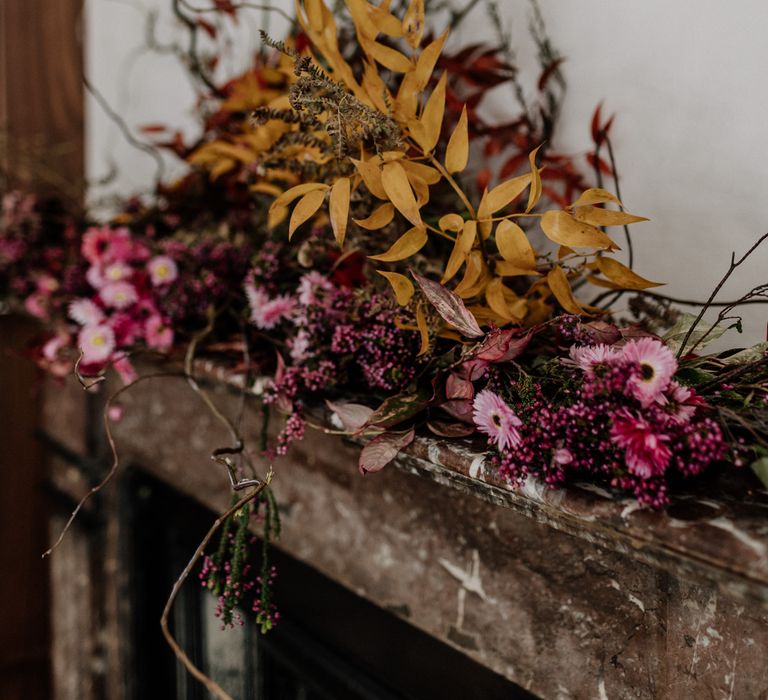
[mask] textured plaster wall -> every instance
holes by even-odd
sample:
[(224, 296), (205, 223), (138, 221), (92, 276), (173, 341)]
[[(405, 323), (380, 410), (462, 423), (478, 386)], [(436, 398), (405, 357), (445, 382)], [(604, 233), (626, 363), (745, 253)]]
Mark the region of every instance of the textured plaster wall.
[[(718, 0), (646, 0), (640, 3), (629, 0), (540, 0), (554, 43), (568, 59), (564, 67), (570, 88), (555, 146), (567, 152), (582, 153), (589, 145), (588, 123), (593, 109), (602, 99), (607, 112), (617, 112), (614, 140), (621, 171), (623, 196), (629, 209), (652, 218), (652, 222), (636, 226), (637, 269), (650, 278), (668, 282), (667, 293), (682, 297), (705, 297), (725, 270), (731, 250), (744, 251), (768, 226), (768, 169), (766, 165), (768, 86), (763, 77), (768, 57), (768, 11), (763, 0), (741, 0), (727, 4)], [(156, 38), (162, 43), (179, 34), (169, 9), (170, 0), (87, 0), (86, 18), (89, 29), (87, 69), (93, 82), (122, 115), (130, 128), (153, 122), (184, 124), (188, 134), (194, 132), (194, 94), (175, 57), (141, 53), (148, 9), (158, 12)], [(92, 99), (88, 106), (88, 174), (95, 182), (117, 166), (118, 176), (105, 187), (93, 186), (93, 199), (105, 193), (142, 191), (153, 172), (153, 161), (130, 147)], [(527, 83), (532, 87), (537, 76), (533, 46), (525, 39), (531, 8), (526, 0), (500, 0), (499, 4), (521, 48), (517, 57)], [(261, 15), (253, 11), (231, 35), (231, 48), (221, 67), (222, 76), (245, 67), (257, 42)], [(768, 246), (746, 265), (736, 282), (725, 287), (723, 295), (733, 296), (768, 278)], [(730, 343), (751, 343), (766, 339), (766, 312), (754, 307), (747, 313), (744, 337), (731, 336)], [(475, 12), (454, 38), (454, 44), (492, 37), (483, 10)], [(500, 117), (513, 99), (510, 92), (498, 91), (488, 109)], [(283, 25), (273, 14), (269, 31), (278, 36)], [(274, 4), (293, 5), (287, 0), (273, 0)]]

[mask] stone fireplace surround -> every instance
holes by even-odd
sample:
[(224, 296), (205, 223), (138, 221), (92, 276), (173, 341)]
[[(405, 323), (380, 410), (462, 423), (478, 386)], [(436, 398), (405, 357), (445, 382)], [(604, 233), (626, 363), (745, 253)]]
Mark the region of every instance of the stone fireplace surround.
[[(275, 464), (274, 491), (282, 513), (283, 533), (276, 546), (361, 596), (539, 696), (549, 698), (768, 698), (768, 495), (748, 473), (703, 484), (696, 494), (679, 497), (664, 513), (639, 509), (632, 499), (617, 500), (597, 486), (587, 484), (554, 491), (532, 482), (514, 491), (485, 470), (481, 444), (419, 437), (406, 454), (380, 473), (361, 477), (356, 468), (359, 446), (309, 429), (306, 438)], [(225, 509), (231, 497), (226, 477), (208, 457), (212, 448), (227, 444), (227, 434), (180, 378), (147, 380), (121, 397), (125, 417), (114, 427), (122, 464), (134, 464), (216, 512)], [(117, 523), (106, 522), (103, 559), (95, 573), (75, 529), (52, 559), (54, 662), (54, 682), (59, 689), (85, 683), (72, 669), (92, 665), (92, 645), (78, 620), (78, 608), (92, 605), (94, 575), (113, 581), (103, 588), (101, 627), (106, 668), (119, 668), (126, 653), (116, 626), (121, 605)], [(71, 380), (63, 384), (47, 383), (44, 424), (47, 437), (75, 456), (92, 454), (99, 434), (100, 403)], [(235, 378), (210, 363), (198, 364), (213, 397), (224, 410), (234, 412), (238, 399)], [(51, 480), (57, 490), (76, 498), (88, 488), (82, 472), (55, 455), (51, 460)], [(258, 431), (255, 400), (244, 421), (252, 445)], [(116, 674), (104, 674), (107, 697), (122, 697)], [(64, 517), (56, 517), (50, 529), (57, 534)], [(101, 497), (108, 511), (111, 488)]]

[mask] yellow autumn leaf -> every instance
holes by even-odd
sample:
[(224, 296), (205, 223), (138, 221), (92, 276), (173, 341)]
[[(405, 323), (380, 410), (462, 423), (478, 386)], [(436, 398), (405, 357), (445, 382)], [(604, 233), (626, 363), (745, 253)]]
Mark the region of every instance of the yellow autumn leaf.
[(467, 258), (471, 250), (477, 236), (477, 221), (466, 221), (457, 236), (455, 240), (453, 249), (446, 266), (441, 282), (444, 285), (454, 277)]
[(512, 291), (505, 287), (502, 278), (496, 276), (487, 286), (485, 293), (486, 302), (492, 311), (507, 322), (520, 322), (525, 314), (525, 301), (518, 298)]
[(372, 40), (366, 37), (362, 34), (358, 33), (359, 42), (365, 53), (377, 62), (392, 71), (399, 73), (406, 73), (411, 70), (412, 66), (411, 61), (405, 56), (397, 50)]
[(606, 190), (599, 188), (591, 188), (584, 191), (575, 202), (571, 204), (568, 208), (573, 208), (581, 206), (600, 204), (611, 202), (621, 205), (621, 203), (616, 196)]
[(472, 250), (467, 258), (464, 277), (454, 290), (454, 292), (464, 299), (473, 297), (481, 293), (485, 287), (488, 280), (487, 267), (480, 250)]
[(405, 74), (397, 94), (394, 107), (394, 116), (401, 123), (406, 123), (416, 117), (419, 96), (428, 84), (447, 37), (447, 31), (429, 44), (421, 53), (416, 61), (415, 67)]
[(414, 81), (414, 88), (417, 93), (423, 91), (428, 84), (441, 53), (449, 32), (446, 30), (426, 47), (424, 49), (419, 56), (413, 73)]
[(646, 289), (654, 287), (663, 286), (663, 283), (659, 283), (648, 280), (639, 275), (619, 261), (612, 258), (604, 257), (599, 257), (596, 262), (601, 273), (610, 280), (625, 289)]
[(611, 210), (593, 206), (581, 206), (573, 209), (573, 217), (577, 220), (595, 226), (621, 226), (643, 221), (648, 221), (647, 218), (630, 214), (626, 212)]
[(416, 175), (407, 172), (409, 183), (410, 183), (415, 194), (417, 206), (421, 208), (430, 201), (430, 190), (428, 184), (422, 179)]
[(568, 279), (563, 269), (558, 266), (554, 266), (547, 275), (547, 281), (548, 285), (561, 307), (566, 311), (573, 314), (581, 315), (585, 313), (573, 295)]
[(501, 260), (496, 262), (494, 269), (496, 274), (502, 277), (523, 276), (537, 276), (541, 274), (534, 268), (522, 267), (512, 262)]
[(364, 63), (364, 70), (362, 80), (362, 86), (370, 98), (376, 108), (381, 112), (385, 114), (389, 112), (389, 106), (392, 101), (391, 93), (383, 81), (374, 63), (366, 60)]
[(577, 221), (565, 211), (548, 211), (541, 217), (541, 227), (546, 236), (555, 243), (573, 248), (618, 249), (617, 245), (602, 231), (590, 225)]
[(431, 185), (435, 184), (442, 179), (441, 173), (435, 168), (410, 160), (402, 160), (402, 164), (408, 175), (410, 180), (413, 176), (417, 177)]
[(322, 32), (324, 25), (322, 7), (324, 1), (320, 0), (304, 0), (304, 5), (310, 27), (316, 32)]
[(352, 219), (357, 225), (367, 230), (378, 230), (391, 223), (394, 216), (394, 206), (388, 202), (381, 205), (366, 219)]
[(369, 258), (385, 262), (396, 262), (407, 258), (413, 255), (421, 249), (426, 243), (428, 238), (426, 230), (422, 227), (413, 227), (399, 238), (386, 252), (381, 254), (368, 256)]
[(278, 197), (282, 193), (282, 189), (271, 183), (263, 182), (253, 184), (249, 188), (250, 191), (275, 197)]
[(468, 121), (466, 105), (464, 105), (460, 118), (449, 140), (447, 147), (445, 161), (445, 168), (450, 174), (463, 171), (466, 167), (468, 161), (469, 151), (468, 128)]
[[(529, 173), (506, 181), (498, 185), (488, 192), (486, 198), (486, 205), (483, 212), (483, 218), (486, 218), (508, 205), (518, 197), (531, 183), (532, 177)], [(477, 217), (481, 218), (479, 212)]]
[(396, 297), (398, 304), (402, 306), (406, 306), (414, 295), (414, 288), (413, 284), (409, 278), (399, 273), (380, 270), (376, 270), (376, 272), (386, 278), (390, 284)]
[(531, 188), (530, 186), (529, 196), (526, 208), (526, 212), (530, 212), (534, 208), (541, 196), (542, 192), (542, 182), (540, 172), (536, 164), (536, 156), (541, 146), (539, 146), (529, 154), (529, 162), (531, 174)]
[(379, 6), (371, 5), (368, 6), (368, 11), (377, 29), (382, 33), (393, 38), (399, 38), (403, 37), (403, 27), (402, 22), (388, 11), (389, 3), (383, 3)]
[(394, 161), (384, 164), (381, 173), (381, 183), (386, 196), (403, 216), (416, 226), (422, 226), (422, 221), (418, 205), (405, 170), (399, 162)]
[(450, 213), (442, 216), (438, 221), (438, 225), (441, 230), (446, 231), (458, 232), (464, 226), (464, 219), (458, 214), (454, 213)]
[(416, 310), (416, 317), (417, 325), (421, 338), (421, 343), (418, 356), (424, 355), (428, 352), (430, 344), (428, 327), (424, 310), (423, 305), (419, 304)]
[(362, 179), (370, 193), (376, 197), (383, 200), (389, 199), (382, 183), (382, 176), (381, 169), (375, 164), (370, 161), (359, 160), (355, 159), (350, 159), (355, 166)]
[(447, 73), (444, 72), (426, 103), (425, 107), (420, 119), (410, 121), (408, 125), (412, 137), (425, 153), (430, 153), (435, 147), (439, 138), (444, 117)]
[(477, 210), (476, 215), (478, 222), (478, 226), (482, 240), (488, 240), (493, 229), (493, 222), (491, 221), (492, 213), (489, 207), (489, 199), (488, 201), (489, 192), (486, 187), (483, 193), (480, 203)]
[(340, 247), (343, 245), (348, 222), (350, 199), (350, 190), (351, 184), (349, 178), (343, 177), (336, 180), (331, 189), (329, 200), (329, 209), (331, 225), (337, 242)]
[(405, 38), (407, 42), (413, 49), (417, 49), (420, 45), (425, 25), (425, 15), (424, 0), (411, 0), (409, 7), (404, 16), (402, 25)]
[(497, 247), (504, 260), (514, 264), (520, 268), (535, 271), (536, 255), (525, 233), (520, 226), (505, 218), (497, 225), (495, 238)]
[(304, 195), (297, 204), (292, 213), (289, 226), (289, 240), (299, 226), (305, 222), (315, 214), (322, 204), (325, 198), (326, 191), (324, 190), (314, 190)]
[(268, 211), (267, 224), (268, 229), (272, 230), (273, 229), (284, 221), (287, 217), (290, 209), (286, 206), (281, 206), (275, 207), (273, 204)]
[(324, 192), (330, 187), (324, 183), (304, 183), (295, 186), (284, 192), (273, 201), (270, 208), (274, 208), (285, 207), (299, 197), (311, 192), (321, 190)]

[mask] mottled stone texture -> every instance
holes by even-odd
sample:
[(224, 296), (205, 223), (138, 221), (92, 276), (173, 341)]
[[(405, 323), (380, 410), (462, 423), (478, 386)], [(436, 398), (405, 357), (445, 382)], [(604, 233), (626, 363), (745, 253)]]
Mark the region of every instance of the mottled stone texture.
[[(274, 489), (284, 518), (280, 547), (380, 606), (385, 607), (544, 698), (768, 698), (768, 609), (765, 605), (765, 549), (768, 544), (760, 502), (738, 521), (739, 525), (710, 523), (734, 508), (713, 495), (700, 532), (688, 521), (632, 510), (628, 502), (617, 504), (591, 490), (543, 493), (534, 486), (512, 495), (484, 475), (482, 460), (464, 451), (422, 440), (408, 458), (378, 474), (361, 477), (356, 468), (357, 446), (313, 432), (275, 467)], [(204, 408), (199, 399), (179, 380), (153, 380), (125, 395), (125, 416), (115, 429), (123, 461), (135, 463), (214, 509), (222, 509), (230, 499), (223, 469), (209, 460), (210, 451), (227, 443), (227, 433)], [(223, 409), (235, 413), (236, 397), (220, 383), (211, 389)], [(254, 400), (243, 422), (253, 446), (259, 428)], [(735, 536), (745, 548), (718, 555), (717, 538)], [(674, 539), (674, 529), (684, 533), (682, 541)]]

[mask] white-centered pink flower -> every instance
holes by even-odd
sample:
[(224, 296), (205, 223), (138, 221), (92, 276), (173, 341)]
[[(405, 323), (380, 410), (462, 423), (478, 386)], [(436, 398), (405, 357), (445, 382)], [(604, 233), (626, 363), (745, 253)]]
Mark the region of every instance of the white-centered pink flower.
[(504, 400), (492, 391), (486, 389), (478, 393), (473, 402), (473, 420), (478, 430), (488, 436), (490, 444), (496, 444), (501, 452), (508, 448), (518, 446), (522, 440), (517, 428), (521, 426), (522, 422)]
[(628, 388), (632, 395), (645, 407), (655, 402), (663, 401), (663, 393), (668, 386), (677, 368), (677, 362), (671, 350), (660, 341), (654, 338), (646, 337), (629, 341), (623, 348), (623, 359), (627, 362), (634, 364), (639, 368), (639, 374), (629, 383)]
[(595, 368), (608, 366), (615, 363), (620, 359), (621, 355), (620, 351), (611, 346), (604, 344), (596, 344), (598, 345), (570, 346), (569, 353), (570, 362), (578, 367), (583, 371), (590, 376), (594, 376)]
[(88, 326), (84, 327), (80, 332), (78, 338), (78, 345), (83, 353), (82, 364), (100, 364), (106, 362), (110, 357), (115, 347), (115, 338), (113, 330), (109, 326), (101, 324), (102, 325)]
[(99, 292), (99, 295), (104, 304), (110, 307), (118, 309), (124, 309), (132, 305), (138, 300), (138, 296), (135, 287), (130, 283), (123, 281), (107, 283)]
[(162, 351), (168, 350), (171, 346), (173, 342), (173, 329), (167, 325), (160, 315), (156, 314), (149, 317), (146, 322), (144, 333), (147, 344), (150, 348)]
[(102, 276), (106, 283), (127, 280), (133, 275), (133, 268), (129, 265), (121, 261), (117, 261), (106, 266), (103, 270)]
[(68, 310), (68, 316), (77, 323), (82, 326), (88, 326), (100, 324), (104, 321), (104, 313), (96, 303), (90, 299), (83, 298), (73, 300), (69, 305)]
[(162, 255), (151, 259), (147, 265), (148, 271), (153, 285), (158, 286), (166, 285), (175, 281), (178, 276), (178, 268), (176, 263), (170, 256)]
[(102, 288), (106, 282), (104, 276), (102, 266), (94, 264), (90, 266), (86, 272), (86, 280), (90, 286), (97, 290)]

